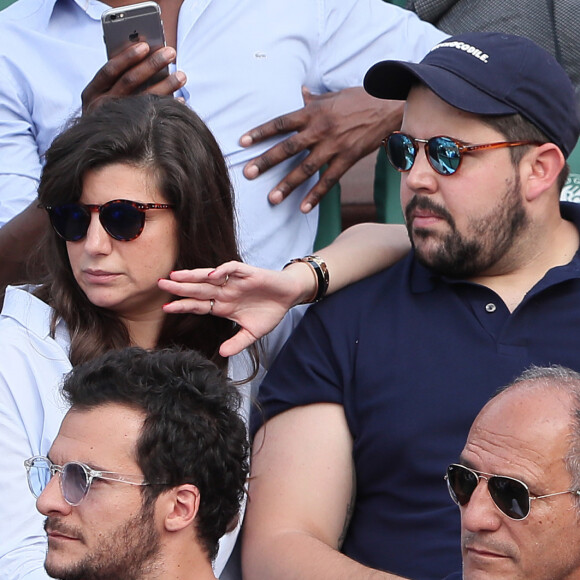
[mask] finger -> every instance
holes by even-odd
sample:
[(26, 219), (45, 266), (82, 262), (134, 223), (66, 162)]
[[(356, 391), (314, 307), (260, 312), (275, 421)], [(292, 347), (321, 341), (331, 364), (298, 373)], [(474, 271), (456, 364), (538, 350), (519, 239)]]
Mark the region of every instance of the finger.
[(254, 179), (274, 166), (309, 148), (314, 142), (310, 137), (308, 133), (300, 132), (285, 139), (262, 154), (248, 162), (244, 168), (243, 172), (245, 177), (249, 179)]
[(125, 96), (134, 93), (145, 83), (175, 60), (176, 54), (174, 47), (166, 46), (152, 53), (146, 58), (134, 66), (130, 68), (120, 76), (110, 91), (114, 96)]
[(114, 57), (108, 60), (106, 64), (97, 72), (82, 93), (83, 102), (89, 102), (95, 95), (99, 95), (111, 88), (122, 74), (146, 58), (149, 53), (149, 45), (144, 42), (140, 42), (131, 45)]
[(253, 267), (238, 261), (232, 260), (217, 267), (208, 274), (209, 281), (213, 284), (223, 286), (227, 279), (244, 279), (252, 275)]
[(259, 339), (244, 329), (241, 329), (237, 334), (221, 344), (219, 351), (220, 355), (224, 357), (229, 357), (241, 352)]
[[(174, 93), (185, 85), (188, 79), (183, 71), (177, 71), (165, 77), (162, 81), (150, 86), (142, 92), (148, 94), (152, 94), (161, 96), (170, 95)], [(179, 97), (176, 99), (185, 104), (185, 99)]]
[(252, 129), (243, 135), (240, 139), (240, 146), (247, 147), (277, 135), (289, 133), (300, 129), (307, 123), (308, 119), (304, 109), (299, 109), (290, 113), (282, 115)]
[[(325, 157), (316, 156), (315, 152), (311, 153), (295, 168), (269, 193), (268, 198), (272, 204), (279, 204), (297, 187), (321, 170), (327, 161)], [(321, 186), (320, 191), (322, 196), (329, 190), (323, 191)], [(330, 177), (326, 179), (326, 183), (330, 184)]]
[(306, 86), (301, 86), (301, 91), (304, 103), (306, 106), (313, 98), (312, 94), (310, 91)]
[(309, 213), (338, 182), (341, 178), (352, 165), (351, 163), (341, 162), (338, 160), (333, 160), (328, 166), (325, 171), (321, 173), (318, 181), (305, 197), (301, 204), (300, 209), (303, 213)]
[(169, 279), (177, 282), (181, 282), (204, 283), (208, 282), (208, 275), (215, 270), (212, 268), (195, 268), (197, 269), (186, 270), (188, 269), (172, 271), (169, 276)]
[[(204, 300), (189, 298), (183, 298), (181, 299), (172, 301), (172, 302), (165, 304), (162, 308), (165, 313), (172, 314), (196, 314), (203, 315), (208, 314), (210, 305), (209, 298)], [(215, 303), (213, 311), (215, 315)]]
[(190, 298), (198, 300), (206, 300), (212, 298), (216, 291), (215, 286), (207, 283), (200, 283), (178, 282), (170, 280), (162, 279), (158, 281), (158, 285), (161, 290), (175, 296), (179, 296), (185, 298)]
[(336, 94), (332, 92), (319, 94), (314, 94), (306, 87), (302, 85), (302, 95), (305, 106), (315, 101), (327, 100), (331, 100), (334, 94)]

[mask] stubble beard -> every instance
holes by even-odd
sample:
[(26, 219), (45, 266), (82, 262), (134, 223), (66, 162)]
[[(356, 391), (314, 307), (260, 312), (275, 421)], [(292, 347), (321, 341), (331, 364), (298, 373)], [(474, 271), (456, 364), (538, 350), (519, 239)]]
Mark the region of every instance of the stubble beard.
[(155, 502), (144, 504), (140, 512), (113, 531), (101, 538), (98, 547), (78, 562), (63, 566), (50, 561), (50, 547), (45, 564), (45, 568), (49, 576), (63, 580), (140, 580), (145, 577), (148, 572), (156, 568), (159, 563), (160, 542), (159, 533), (155, 530), (153, 517)]

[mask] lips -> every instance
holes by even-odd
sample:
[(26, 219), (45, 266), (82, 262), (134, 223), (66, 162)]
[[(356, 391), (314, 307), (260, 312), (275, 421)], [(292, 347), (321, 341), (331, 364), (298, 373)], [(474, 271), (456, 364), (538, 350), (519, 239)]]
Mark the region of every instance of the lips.
[(60, 533), (61, 532), (51, 531), (47, 531), (47, 535), (49, 539), (50, 542), (50, 540), (57, 541), (79, 541), (79, 538)]
[(429, 210), (424, 210), (418, 209), (413, 211), (411, 215), (411, 219), (444, 219), (440, 215), (434, 212)]
[(510, 557), (505, 554), (489, 550), (483, 547), (472, 546), (466, 549), (467, 553), (472, 557), (489, 558), (506, 558)]
[(432, 211), (418, 209), (410, 213), (411, 221), (413, 226), (418, 228), (427, 227), (433, 225), (438, 222), (446, 220), (442, 216)]
[(107, 283), (120, 275), (117, 273), (95, 269), (85, 269), (81, 271), (83, 277), (87, 282), (99, 284), (100, 283)]
[(451, 217), (444, 207), (434, 203), (430, 198), (422, 196), (415, 196), (410, 201), (405, 210), (406, 220), (408, 224), (416, 228), (428, 227), (442, 221), (451, 223)]
[[(45, 524), (45, 530), (49, 539), (49, 540), (62, 541), (79, 541), (81, 538), (75, 533), (69, 530), (58, 524), (58, 522), (54, 522), (53, 525), (50, 525)], [(58, 525), (54, 525), (55, 523)]]

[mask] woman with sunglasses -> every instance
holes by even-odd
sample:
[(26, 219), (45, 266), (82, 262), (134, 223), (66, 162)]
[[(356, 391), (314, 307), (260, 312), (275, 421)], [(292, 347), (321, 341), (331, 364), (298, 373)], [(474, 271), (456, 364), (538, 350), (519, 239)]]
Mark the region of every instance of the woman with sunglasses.
[(183, 104), (171, 98), (135, 97), (106, 103), (99, 110), (77, 120), (54, 141), (48, 153), (38, 192), (40, 205), (47, 210), (52, 225), (42, 243), (42, 258), (49, 274), (39, 287), (8, 287), (0, 324), (0, 437), (2, 441), (0, 496), (2, 500), (0, 570), (10, 578), (29, 573), (45, 577), (43, 566), (46, 539), (33, 503), (26, 501), (21, 459), (28, 454), (46, 454), (66, 409), (59, 397), (59, 383), (72, 366), (112, 349), (135, 345), (149, 349), (174, 345), (198, 350), (237, 380), (249, 379), (257, 368), (257, 358), (246, 353), (229, 361), (218, 354), (219, 343), (235, 333), (234, 324), (223, 318), (196, 315), (176, 316), (164, 314), (162, 307), (172, 297), (158, 286), (158, 280), (176, 269), (215, 265), (225, 260), (240, 259), (236, 244), (232, 192), (224, 159), (213, 136), (197, 116)]
[[(170, 281), (164, 280), (173, 272), (201, 268), (208, 272), (220, 263), (241, 260), (236, 245), (234, 205), (227, 169), (218, 146), (208, 129), (190, 109), (174, 99), (141, 96), (112, 101), (76, 121), (54, 141), (48, 152), (39, 188), (39, 203), (48, 213), (51, 225), (41, 245), (48, 276), (40, 286), (8, 287), (0, 322), (0, 437), (2, 441), (0, 495), (3, 500), (0, 522), (0, 571), (8, 577), (46, 578), (43, 568), (46, 542), (41, 519), (28, 495), (23, 461), (28, 457), (47, 454), (66, 409), (58, 394), (62, 378), (73, 366), (109, 350), (135, 345), (150, 349), (175, 345), (198, 350), (241, 383), (249, 401), (250, 378), (258, 371), (256, 349), (228, 359), (218, 353), (220, 344), (236, 334), (236, 325), (222, 317), (211, 316), (215, 301), (209, 296), (200, 312), (172, 315)], [(296, 264), (286, 272), (298, 294), (308, 296), (311, 275), (309, 264)], [(384, 242), (357, 261), (360, 277), (381, 266)], [(351, 266), (344, 278), (330, 251), (326, 259), (335, 270), (330, 291), (351, 280)], [(218, 576), (229, 555), (236, 535), (224, 540), (215, 566)], [(277, 339), (269, 340), (265, 361), (279, 347), (287, 329), (281, 329)], [(334, 256), (347, 255), (346, 263), (354, 261), (349, 242), (340, 250)], [(391, 261), (401, 254), (386, 254)]]

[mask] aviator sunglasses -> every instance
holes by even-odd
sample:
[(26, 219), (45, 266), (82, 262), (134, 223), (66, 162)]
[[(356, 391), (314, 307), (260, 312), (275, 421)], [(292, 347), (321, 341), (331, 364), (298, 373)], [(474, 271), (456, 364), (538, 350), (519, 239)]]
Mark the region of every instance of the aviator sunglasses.
[(68, 462), (61, 466), (52, 463), (46, 456), (36, 456), (25, 460), (24, 465), (26, 469), (29, 488), (33, 495), (38, 498), (56, 473), (60, 473), (60, 484), (62, 496), (69, 505), (78, 506), (86, 496), (94, 479), (99, 479), (124, 483), (139, 486), (152, 485), (142, 481), (143, 476), (135, 475), (122, 475), (114, 472), (94, 470), (82, 463), (74, 461)]
[(470, 500), (472, 495), (479, 483), (480, 479), (486, 480), (488, 491), (496, 507), (509, 518), (515, 520), (523, 520), (529, 515), (531, 507), (531, 501), (564, 494), (570, 494), (580, 495), (580, 491), (574, 490), (569, 490), (537, 496), (531, 495), (528, 487), (524, 482), (510, 477), (490, 474), (474, 470), (459, 464), (451, 464), (447, 469), (445, 477), (451, 498), (459, 506), (465, 506)]
[(61, 238), (69, 242), (79, 241), (86, 236), (90, 223), (91, 217), (90, 212), (98, 212), (100, 222), (105, 231), (113, 238), (120, 241), (131, 241), (135, 239), (142, 233), (145, 222), (145, 214), (146, 210), (169, 209), (173, 208), (171, 204), (142, 203), (121, 199), (119, 200), (112, 200), (102, 205), (74, 203), (43, 207), (48, 211), (52, 227)]
[(445, 136), (436, 136), (429, 139), (422, 139), (414, 138), (401, 132), (393, 132), (382, 142), (391, 165), (400, 172), (409, 172), (413, 166), (419, 149), (419, 143), (424, 143), (425, 151), (430, 166), (438, 173), (445, 176), (454, 174), (458, 169), (464, 154), (471, 153), (478, 151), (537, 144), (535, 141), (511, 141), (472, 145), (466, 145), (455, 139)]

